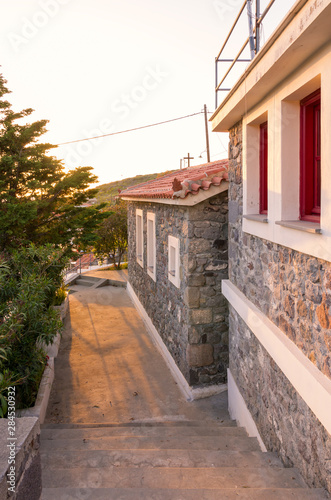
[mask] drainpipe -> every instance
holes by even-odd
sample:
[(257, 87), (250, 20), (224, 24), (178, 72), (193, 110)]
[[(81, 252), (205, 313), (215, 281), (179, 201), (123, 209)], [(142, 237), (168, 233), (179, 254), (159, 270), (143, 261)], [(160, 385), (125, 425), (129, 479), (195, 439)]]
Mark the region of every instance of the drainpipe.
[(253, 23), (252, 4), (252, 0), (247, 0), (247, 12), (248, 16), (249, 36), (249, 43), (250, 49), (251, 59), (253, 59), (255, 55), (255, 45), (254, 38)]
[(256, 0), (256, 11), (255, 30), (256, 42), (255, 47), (255, 51), (256, 55), (259, 51), (260, 49), (260, 18), (261, 14), (260, 9), (260, 0)]

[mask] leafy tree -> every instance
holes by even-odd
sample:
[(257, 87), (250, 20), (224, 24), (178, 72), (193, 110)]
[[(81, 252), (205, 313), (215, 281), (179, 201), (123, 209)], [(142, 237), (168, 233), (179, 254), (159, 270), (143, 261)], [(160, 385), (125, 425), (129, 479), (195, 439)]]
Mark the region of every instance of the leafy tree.
[(15, 113), (5, 97), (9, 92), (4, 79), (0, 74), (0, 228), (0, 251), (25, 245), (31, 242), (41, 245), (51, 243), (68, 248), (74, 245), (84, 245), (93, 244), (94, 229), (108, 214), (101, 212), (102, 204), (90, 207), (81, 206), (88, 200), (96, 196), (97, 190), (88, 187), (97, 180), (90, 167), (79, 167), (66, 173), (62, 161), (46, 153), (56, 146), (50, 144), (37, 142), (46, 131), (47, 120), (41, 120), (28, 124), (28, 118), (34, 111), (29, 108)]
[(120, 268), (120, 263), (128, 245), (127, 213), (126, 204), (122, 201), (120, 201), (112, 207), (112, 213), (102, 223), (96, 232), (97, 240), (95, 244), (95, 251), (98, 256), (109, 256), (112, 260), (115, 267)]
[(54, 299), (54, 294), (60, 278), (55, 279), (59, 269), (62, 269), (64, 256), (61, 250), (49, 245), (38, 247), (32, 245), (12, 252), (6, 259), (0, 256), (0, 405), (0, 416), (6, 413), (6, 393), (8, 386), (16, 385), (17, 409), (33, 405), (38, 390), (39, 384), (46, 362), (46, 355), (41, 347), (41, 343), (50, 344), (62, 326), (58, 312), (51, 305)]
[(40, 142), (40, 138), (46, 131), (46, 119), (28, 123), (33, 110), (29, 108), (15, 113), (6, 98), (9, 92), (4, 79), (0, 74), (0, 417), (6, 414), (6, 390), (9, 385), (17, 386), (17, 407), (27, 407), (33, 403), (46, 362), (45, 352), (40, 348), (42, 342), (51, 344), (61, 325), (58, 315), (52, 307), (63, 284), (63, 270), (66, 265), (66, 256), (73, 246), (85, 247), (92, 244), (96, 237), (95, 230), (99, 223), (109, 214), (101, 211), (105, 204), (89, 207), (83, 205), (90, 199), (95, 197), (98, 189), (90, 189), (90, 185), (97, 180), (90, 167), (80, 167), (66, 173), (62, 162), (48, 153), (55, 146)]

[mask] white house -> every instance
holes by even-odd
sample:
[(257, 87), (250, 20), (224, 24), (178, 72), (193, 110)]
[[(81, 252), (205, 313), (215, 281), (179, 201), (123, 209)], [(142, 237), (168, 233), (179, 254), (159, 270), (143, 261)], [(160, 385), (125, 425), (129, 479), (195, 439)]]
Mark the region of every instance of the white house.
[(322, 485), (331, 492), (331, 316), (331, 11), (331, 0), (299, 0), (248, 66), (244, 73), (212, 116), (212, 127), (215, 132), (230, 132), (229, 179), (229, 279), (223, 282), (223, 292), (230, 305), (229, 329), (230, 357), (228, 376), (230, 413), (258, 439), (267, 450), (278, 451), (285, 464), (297, 466), (310, 486)]

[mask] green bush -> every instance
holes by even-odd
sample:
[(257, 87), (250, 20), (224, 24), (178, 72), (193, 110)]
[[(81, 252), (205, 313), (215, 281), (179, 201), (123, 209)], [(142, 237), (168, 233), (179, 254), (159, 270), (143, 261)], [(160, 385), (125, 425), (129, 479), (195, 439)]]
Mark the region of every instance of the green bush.
[(63, 303), (66, 298), (68, 293), (67, 288), (65, 285), (63, 285), (56, 291), (53, 303), (54, 306), (59, 306)]
[(5, 258), (0, 255), (0, 404), (2, 409), (0, 415), (4, 413), (6, 393), (9, 386), (16, 385), (16, 409), (33, 406), (37, 394), (39, 385), (47, 360), (45, 352), (39, 346), (42, 341), (47, 345), (51, 344), (55, 336), (62, 326), (58, 312), (51, 307), (55, 300), (59, 289), (63, 286), (63, 272), (66, 262), (61, 250), (56, 249), (51, 245), (40, 247), (31, 246), (14, 251)]

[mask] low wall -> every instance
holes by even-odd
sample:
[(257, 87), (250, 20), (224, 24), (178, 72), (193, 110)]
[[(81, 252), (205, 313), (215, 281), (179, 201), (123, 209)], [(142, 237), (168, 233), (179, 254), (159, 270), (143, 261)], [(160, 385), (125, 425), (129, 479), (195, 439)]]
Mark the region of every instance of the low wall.
[(41, 495), (42, 488), (41, 477), (41, 466), (39, 449), (40, 443), (40, 427), (38, 418), (25, 417), (13, 420), (15, 427), (11, 427), (12, 421), (8, 419), (0, 419), (0, 500), (5, 500), (9, 499), (18, 500), (39, 500)]
[(26, 409), (17, 410), (17, 416), (21, 418), (24, 417), (37, 417), (41, 425), (44, 422), (51, 390), (54, 378), (54, 358), (50, 357), (47, 364), (45, 368), (43, 376), (41, 380), (37, 396), (34, 406)]

